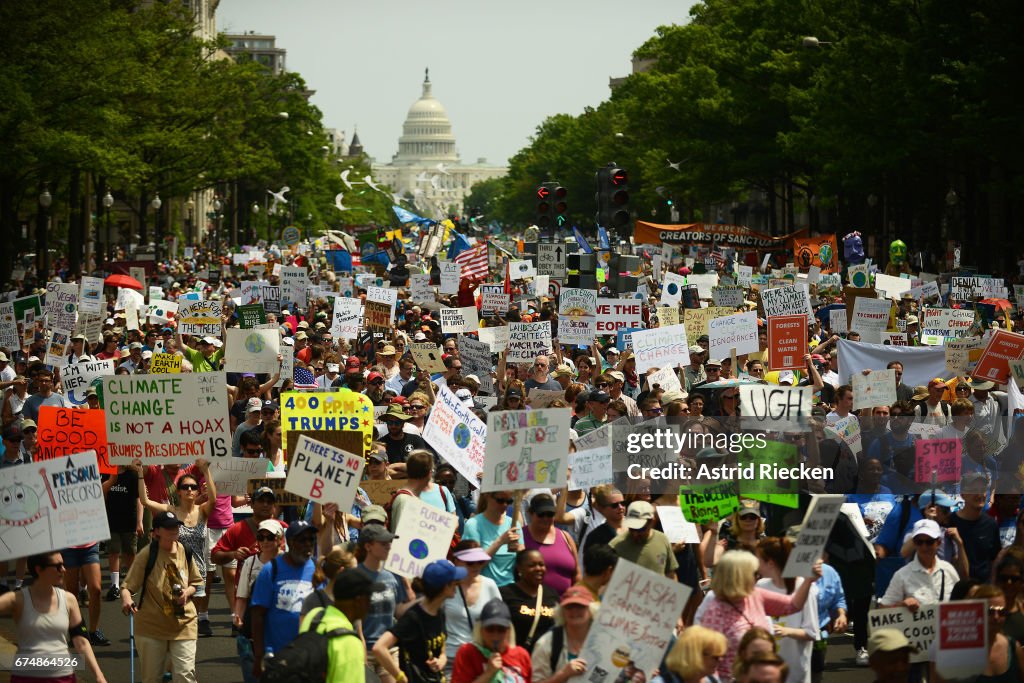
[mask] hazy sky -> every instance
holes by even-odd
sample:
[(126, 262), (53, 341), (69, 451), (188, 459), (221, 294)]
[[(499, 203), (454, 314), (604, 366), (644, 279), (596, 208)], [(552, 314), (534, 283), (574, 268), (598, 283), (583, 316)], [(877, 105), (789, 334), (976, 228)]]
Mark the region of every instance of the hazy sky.
[(609, 98), (608, 79), (629, 74), (631, 52), (651, 37), (658, 26), (687, 23), (692, 0), (636, 0), (629, 2), (602, 0), (443, 0), (436, 2), (404, 0), (357, 2), (338, 0), (221, 0), (217, 15), (218, 31), (233, 33), (253, 32), (277, 35), (277, 46), (287, 49), (287, 68), (302, 75), (311, 89), (317, 90), (312, 102), (324, 112), (324, 125), (343, 130), (350, 141), (354, 124), (367, 153), (384, 163), (397, 152), (397, 141), (409, 107), (420, 96), (425, 66), (429, 67), (434, 96), (447, 108), (462, 161), (472, 163), (480, 156), (500, 165), (523, 147), (545, 117), (558, 113), (576, 114)]

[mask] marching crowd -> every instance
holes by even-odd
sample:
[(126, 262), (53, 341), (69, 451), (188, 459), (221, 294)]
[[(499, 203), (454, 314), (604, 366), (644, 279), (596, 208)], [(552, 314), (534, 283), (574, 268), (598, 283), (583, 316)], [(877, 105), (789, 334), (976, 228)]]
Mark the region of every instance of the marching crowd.
[[(970, 378), (969, 372), (912, 385), (903, 384), (904, 362), (894, 355), (885, 369), (896, 370), (895, 403), (853, 410), (852, 374), (873, 370), (841, 364), (841, 341), (859, 343), (857, 332), (831, 328), (829, 315), (813, 317), (800, 371), (770, 371), (767, 329), (759, 328), (759, 352), (712, 358), (707, 334), (687, 339), (690, 363), (674, 369), (678, 383), (667, 390), (637, 370), (635, 354), (612, 337), (599, 337), (588, 347), (561, 344), (523, 364), (496, 352), (489, 376), (464, 371), (456, 335), (441, 333), (437, 301), (415, 301), (400, 287), (391, 331), (347, 340), (332, 335), (332, 299), (324, 296), (266, 312), (297, 372), (292, 377), (226, 374), (233, 457), (265, 459), (268, 476), (287, 472), (280, 400), (301, 378), (302, 391), (348, 390), (365, 394), (379, 410), (373, 444), (366, 454), (366, 480), (404, 480), (389, 500), (374, 502), (362, 487), (353, 506), (287, 501), (273, 488), (260, 486), (247, 495), (219, 495), (207, 461), (158, 467), (136, 459), (103, 482), (110, 533), (103, 560), (99, 542), (13, 560), (1, 566), (0, 614), (13, 615), (19, 652), (49, 654), (77, 649), (98, 681), (118, 679), (98, 665), (94, 649), (111, 647), (100, 621), (123, 617), (102, 608), (107, 601), (131, 618), (143, 682), (202, 678), (202, 640), (219, 631), (235, 636), (243, 681), (307, 680), (321, 668), (329, 681), (403, 683), (560, 683), (584, 680), (589, 664), (580, 656), (617, 562), (631, 562), (693, 589), (657, 671), (624, 667), (617, 681), (804, 683), (823, 679), (829, 637), (852, 630), (857, 666), (870, 667), (874, 681), (944, 681), (899, 628), (868, 629), (872, 608), (925, 606), (968, 598), (988, 600), (988, 659), (974, 681), (1024, 681), (1024, 511), (1020, 486), (1024, 431), (1016, 428), (1012, 387)], [(485, 422), (490, 411), (530, 409), (532, 391), (561, 392), (547, 407), (570, 410), (573, 441), (624, 417), (634, 422), (674, 420), (683, 431), (717, 434), (737, 430), (742, 383), (812, 387), (814, 408), (805, 433), (787, 436), (801, 456), (832, 467), (832, 480), (801, 483), (798, 508), (742, 498), (724, 519), (697, 525), (697, 543), (670, 539), (656, 508), (679, 505), (678, 489), (664, 494), (648, 480), (625, 478), (586, 490), (478, 491), (422, 437), (442, 387)], [(145, 374), (156, 353), (181, 355), (181, 372), (219, 372), (226, 352), (222, 338), (181, 335), (174, 322), (146, 319), (131, 329), (112, 292), (100, 337), (73, 335), (63, 368), (44, 365), (48, 333), (41, 319), (20, 348), (0, 349), (3, 432), (0, 467), (30, 463), (37, 454), (40, 406), (74, 406), (61, 387), (61, 371), (71, 364), (113, 358), (117, 374)], [(449, 555), (410, 580), (385, 568), (403, 505), (409, 496), (459, 517)], [(848, 503), (810, 577), (782, 577), (812, 493), (844, 494)], [(232, 293), (242, 276), (218, 259), (200, 253), (191, 261), (163, 262), (149, 278), (171, 300), (195, 287), (209, 267), (225, 274), (200, 296), (224, 301), (223, 328), (240, 325)], [(964, 445), (958, 481), (919, 483), (914, 476), (916, 442), (923, 438), (956, 438)], [(510, 290), (523, 304), (482, 320), (482, 326), (558, 320), (554, 301)], [(920, 344), (921, 301), (905, 296), (894, 303), (910, 347)], [(420, 370), (410, 351), (413, 342), (438, 345), (445, 372)], [(71, 668), (15, 675), (12, 680), (75, 680)], [(658, 326), (657, 277), (649, 277), (651, 299), (643, 305), (646, 325)], [(223, 589), (232, 623), (213, 624), (209, 607)], [(474, 305), (474, 287), (465, 281), (445, 305)], [(728, 454), (706, 450), (679, 456), (698, 462), (720, 462)], [(856, 442), (834, 427), (852, 415), (860, 423)], [(102, 397), (91, 387), (81, 409), (101, 409)], [(322, 271), (321, 290), (334, 282), (334, 273)], [(815, 301), (816, 312), (832, 301), (823, 295)]]

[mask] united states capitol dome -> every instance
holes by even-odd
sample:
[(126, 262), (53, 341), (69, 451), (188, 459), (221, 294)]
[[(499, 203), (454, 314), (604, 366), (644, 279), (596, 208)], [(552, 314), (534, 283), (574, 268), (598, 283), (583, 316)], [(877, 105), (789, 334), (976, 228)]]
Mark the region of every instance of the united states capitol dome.
[(427, 70), (420, 97), (410, 108), (403, 126), (403, 133), (399, 140), (399, 151), (393, 158), (391, 163), (411, 163), (427, 161), (458, 163), (459, 159), (451, 124), (444, 106), (432, 95), (432, 87)]

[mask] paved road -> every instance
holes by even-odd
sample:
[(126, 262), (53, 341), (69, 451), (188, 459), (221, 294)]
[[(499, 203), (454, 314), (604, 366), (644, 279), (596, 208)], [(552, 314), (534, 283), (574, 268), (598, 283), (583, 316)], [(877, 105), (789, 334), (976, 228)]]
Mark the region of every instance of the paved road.
[[(214, 585), (210, 608), (210, 614), (214, 632), (214, 637), (200, 639), (197, 648), (197, 671), (199, 680), (204, 682), (231, 683), (242, 682), (235, 643), (230, 630), (230, 615), (222, 585)], [(109, 647), (96, 648), (99, 661), (109, 683), (124, 683), (130, 681), (128, 621), (119, 611), (119, 602), (104, 603), (100, 626), (112, 643)], [(869, 669), (855, 667), (851, 636), (839, 636), (830, 643), (826, 672), (823, 678), (824, 683), (861, 683), (872, 678)], [(6, 619), (0, 622), (0, 636), (8, 641), (13, 640), (13, 623)], [(79, 681), (96, 683), (88, 671), (79, 671)], [(0, 682), (8, 681), (9, 675), (0, 672)], [(107, 585), (108, 575), (104, 574), (104, 592)], [(136, 680), (139, 680), (136, 658)]]

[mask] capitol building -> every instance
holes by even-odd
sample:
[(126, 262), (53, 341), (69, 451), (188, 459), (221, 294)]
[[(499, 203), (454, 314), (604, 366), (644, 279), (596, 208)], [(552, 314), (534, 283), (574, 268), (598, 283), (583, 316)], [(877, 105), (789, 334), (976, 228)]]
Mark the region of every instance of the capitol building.
[(474, 164), (464, 164), (459, 156), (451, 123), (444, 107), (432, 94), (432, 87), (427, 70), (420, 98), (413, 103), (408, 112), (398, 144), (398, 151), (387, 164), (373, 163), (372, 174), (376, 182), (388, 185), (394, 193), (410, 199), (418, 212), (430, 218), (439, 218), (450, 213), (462, 214), (464, 201), (474, 184), (480, 181), (503, 176), (508, 172), (507, 167), (490, 165), (482, 157)]

